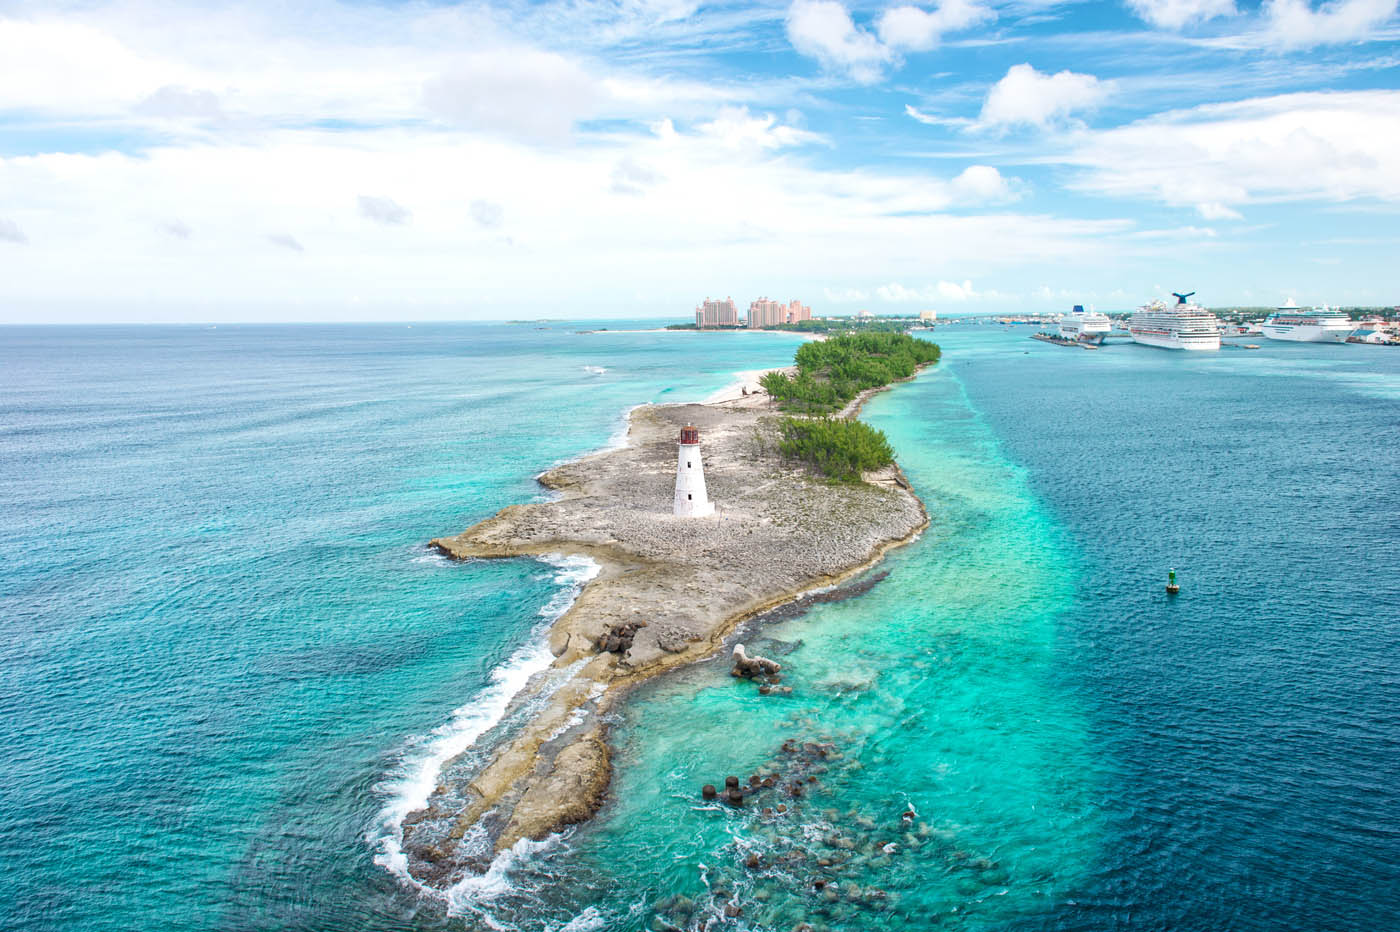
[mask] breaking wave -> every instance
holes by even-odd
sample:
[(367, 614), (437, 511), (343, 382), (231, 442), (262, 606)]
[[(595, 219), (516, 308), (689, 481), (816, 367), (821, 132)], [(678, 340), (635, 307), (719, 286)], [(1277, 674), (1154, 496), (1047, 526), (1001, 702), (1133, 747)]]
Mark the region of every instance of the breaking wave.
[[(539, 612), (541, 619), (526, 642), (491, 672), (491, 682), (470, 701), (454, 710), (447, 721), (427, 734), (408, 739), (399, 757), (399, 765), (375, 788), (386, 800), (367, 838), (376, 849), (375, 862), (417, 888), (424, 889), (409, 873), (407, 858), (402, 849), (402, 822), (409, 813), (425, 806), (438, 781), (444, 766), (502, 720), (512, 700), (534, 675), (548, 668), (554, 659), (545, 636), (550, 624), (566, 612), (584, 585), (598, 574), (602, 567), (588, 557), (548, 555), (541, 558), (556, 567), (554, 580), (562, 587)], [(491, 872), (476, 880), (480, 882), (498, 870), (494, 863)], [(508, 862), (499, 858), (501, 872)]]

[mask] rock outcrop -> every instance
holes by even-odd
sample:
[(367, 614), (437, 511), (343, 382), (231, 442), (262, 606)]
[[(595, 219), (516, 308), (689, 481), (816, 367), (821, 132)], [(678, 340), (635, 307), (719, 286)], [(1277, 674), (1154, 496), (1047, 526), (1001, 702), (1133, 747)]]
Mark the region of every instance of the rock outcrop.
[(781, 672), (781, 665), (773, 660), (757, 656), (750, 657), (747, 653), (743, 644), (735, 643), (732, 653), (734, 664), (730, 675), (746, 678), (765, 677)]

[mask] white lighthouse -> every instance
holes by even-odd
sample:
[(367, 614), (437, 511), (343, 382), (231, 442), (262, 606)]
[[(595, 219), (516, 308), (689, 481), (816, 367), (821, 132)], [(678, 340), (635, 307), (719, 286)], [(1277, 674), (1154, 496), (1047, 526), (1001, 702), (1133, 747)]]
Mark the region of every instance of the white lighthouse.
[(695, 517), (713, 515), (714, 505), (708, 499), (701, 458), (698, 429), (692, 426), (682, 427), (678, 447), (678, 462), (674, 504), (675, 516)]

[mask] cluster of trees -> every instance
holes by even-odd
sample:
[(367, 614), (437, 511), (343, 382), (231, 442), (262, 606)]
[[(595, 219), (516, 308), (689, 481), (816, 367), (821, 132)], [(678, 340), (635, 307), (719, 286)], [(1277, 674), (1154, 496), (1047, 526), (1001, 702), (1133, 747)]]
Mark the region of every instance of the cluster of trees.
[(863, 472), (883, 467), (893, 462), (893, 452), (885, 433), (860, 421), (829, 417), (813, 418), (784, 417), (779, 424), (779, 451), (786, 457), (807, 463), (832, 480), (840, 482), (860, 482)]
[(941, 357), (938, 345), (902, 333), (882, 332), (865, 332), (837, 336), (824, 341), (807, 343), (798, 349), (795, 359), (798, 374), (790, 377), (782, 373), (769, 373), (761, 379), (762, 388), (786, 410), (816, 415), (828, 414), (838, 410), (863, 390), (880, 387), (913, 375), (919, 366), (936, 362)]

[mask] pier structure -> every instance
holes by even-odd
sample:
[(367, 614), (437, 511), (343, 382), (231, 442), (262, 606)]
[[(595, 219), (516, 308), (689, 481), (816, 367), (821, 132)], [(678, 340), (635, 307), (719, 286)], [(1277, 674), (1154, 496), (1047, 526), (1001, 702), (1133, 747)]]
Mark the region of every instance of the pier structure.
[(701, 455), (698, 427), (686, 426), (681, 429), (678, 445), (678, 458), (673, 513), (681, 517), (702, 517), (714, 514), (714, 504), (708, 499)]

